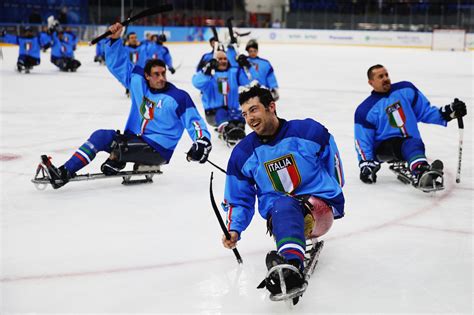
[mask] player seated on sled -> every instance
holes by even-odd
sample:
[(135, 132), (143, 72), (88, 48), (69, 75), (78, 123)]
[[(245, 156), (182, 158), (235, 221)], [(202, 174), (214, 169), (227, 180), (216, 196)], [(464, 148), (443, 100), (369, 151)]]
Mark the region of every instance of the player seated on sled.
[[(267, 267), (276, 264), (283, 265), (290, 271), (283, 273), (287, 291), (302, 290), (305, 280), (303, 276), (306, 238), (320, 237), (329, 230), (334, 220), (344, 217), (344, 198), (342, 190), (344, 180), (342, 165), (334, 138), (324, 126), (312, 119), (296, 120), (285, 120), (277, 116), (276, 105), (270, 90), (255, 84), (248, 89), (242, 90), (239, 99), (242, 115), (252, 132), (239, 142), (235, 147), (228, 162), (226, 179), (224, 209), (228, 214), (227, 226), (231, 239), (221, 238), (225, 248), (234, 248), (251, 221), (255, 211), (255, 198), (258, 198), (258, 211), (267, 222), (268, 231), (274, 236), (277, 251), (271, 251), (267, 256)], [(267, 276), (266, 287), (273, 296), (283, 293), (277, 274)]]
[(124, 134), (120, 134), (114, 130), (96, 130), (90, 137), (72, 156), (62, 167), (56, 168), (46, 156), (42, 156), (42, 161), (49, 174), (52, 186), (56, 189), (67, 183), (74, 174), (93, 160), (98, 152), (103, 151), (110, 153), (110, 156), (101, 167), (102, 172), (108, 175), (115, 174), (125, 167), (127, 162), (133, 162), (146, 165), (159, 165), (168, 163), (184, 131), (187, 131), (193, 142), (186, 159), (205, 163), (211, 150), (210, 135), (203, 120), (188, 93), (168, 82), (166, 76), (166, 65), (162, 60), (156, 59), (147, 61), (144, 69), (131, 63), (127, 53), (120, 39), (120, 34), (123, 27), (119, 22), (109, 28), (112, 34), (105, 44), (106, 62), (108, 69), (126, 88), (130, 90), (131, 108)]
[(416, 123), (421, 122), (446, 126), (450, 120), (466, 115), (466, 105), (456, 98), (452, 103), (439, 108), (432, 106), (426, 97), (410, 82), (404, 81), (392, 84), (386, 68), (381, 65), (374, 65), (367, 70), (368, 84), (373, 88), (372, 94), (360, 104), (355, 113), (355, 145), (358, 156), (361, 181), (368, 184), (375, 183), (377, 178), (376, 174), (380, 168), (380, 162), (406, 161), (408, 169), (417, 184), (428, 187), (432, 186), (436, 176), (430, 177), (425, 177), (423, 181), (419, 181), (425, 172), (432, 171), (442, 175), (443, 166), (441, 161), (437, 160), (430, 165), (425, 155), (425, 147)]

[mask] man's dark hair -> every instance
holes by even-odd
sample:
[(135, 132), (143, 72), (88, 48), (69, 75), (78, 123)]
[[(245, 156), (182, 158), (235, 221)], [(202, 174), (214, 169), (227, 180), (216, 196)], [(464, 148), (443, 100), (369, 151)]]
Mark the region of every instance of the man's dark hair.
[(211, 41), (216, 41), (216, 38), (214, 36), (209, 39), (209, 43), (213, 42)]
[(372, 71), (376, 69), (383, 68), (384, 66), (380, 64), (378, 64), (371, 66), (367, 71), (367, 76), (369, 80), (373, 79), (373, 76)]
[(269, 89), (263, 88), (259, 85), (254, 85), (256, 86), (253, 86), (249, 89), (244, 91), (239, 94), (239, 104), (241, 105), (248, 101), (250, 99), (254, 97), (259, 97), (260, 102), (264, 105), (265, 109), (266, 107), (267, 109), (271, 102), (274, 102), (274, 99)]
[(127, 41), (129, 39), (131, 35), (136, 35), (136, 33), (135, 32), (131, 32), (127, 34), (126, 37)]
[(148, 60), (147, 60), (144, 68), (144, 72), (149, 75), (151, 75), (151, 69), (156, 66), (164, 67), (166, 70), (166, 65), (164, 61), (160, 59), (150, 59)]

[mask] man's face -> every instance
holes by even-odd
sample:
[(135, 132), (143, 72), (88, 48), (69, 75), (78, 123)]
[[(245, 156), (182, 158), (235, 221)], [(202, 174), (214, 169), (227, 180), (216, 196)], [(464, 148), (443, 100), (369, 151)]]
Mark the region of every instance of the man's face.
[(248, 54), (250, 58), (256, 58), (258, 55), (258, 49), (254, 48), (249, 48), (248, 50)]
[(146, 74), (145, 72), (145, 77), (148, 82), (150, 87), (154, 89), (163, 89), (165, 86), (167, 81), (166, 76), (166, 68), (164, 67), (159, 66), (155, 66), (151, 68), (150, 75)]
[(129, 45), (137, 45), (137, 36), (136, 34), (132, 34), (130, 35), (129, 36), (128, 41)]
[(220, 70), (222, 71), (227, 69), (228, 65), (228, 60), (226, 55), (225, 52), (221, 51), (220, 51), (216, 53), (216, 58), (218, 62), (218, 70)]
[(278, 121), (275, 114), (276, 106), (275, 102), (271, 102), (267, 108), (260, 102), (259, 97), (253, 97), (241, 105), (242, 115), (250, 128), (255, 131), (257, 135), (263, 136), (268, 135), (272, 135), (275, 131), (278, 126)]
[(373, 88), (375, 92), (384, 93), (386, 93), (390, 91), (391, 85), (391, 81), (388, 74), (387, 70), (383, 67), (372, 70), (372, 77), (368, 82)]

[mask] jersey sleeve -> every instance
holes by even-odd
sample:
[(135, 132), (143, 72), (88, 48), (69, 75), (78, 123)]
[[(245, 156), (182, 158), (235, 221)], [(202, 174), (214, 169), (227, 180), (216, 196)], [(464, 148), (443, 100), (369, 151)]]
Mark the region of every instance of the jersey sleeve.
[(173, 61), (170, 53), (168, 48), (164, 46), (163, 47), (164, 52), (163, 57), (164, 61), (168, 67), (169, 68), (173, 68)]
[(269, 66), (269, 71), (268, 71), (266, 80), (268, 84), (268, 88), (271, 89), (278, 88), (278, 84), (276, 78), (273, 68), (270, 63)]
[(237, 53), (233, 45), (229, 45), (226, 53), (228, 60), (229, 63), (231, 67), (239, 67), (238, 63), (237, 62)]
[(415, 86), (413, 86), (414, 94), (412, 103), (412, 107), (417, 119), (417, 121), (432, 124), (436, 124), (446, 126), (447, 124), (446, 120), (442, 116), (438, 108), (431, 105), (428, 99), (424, 96), (422, 92), (418, 90)]
[(198, 139), (204, 137), (211, 139), (211, 135), (206, 126), (205, 122), (199, 113), (194, 103), (191, 98), (187, 93), (183, 91), (183, 96), (178, 101), (178, 107), (177, 114), (180, 118), (188, 133), (190, 137), (194, 142)]
[(345, 183), (344, 174), (341, 157), (339, 152), (335, 141), (333, 136), (329, 134), (329, 144), (325, 147), (323, 152), (321, 155), (321, 160), (325, 168), (330, 175), (339, 183), (340, 187), (343, 187)]
[(374, 150), (375, 136), (375, 126), (367, 120), (367, 113), (363, 111), (358, 108), (355, 115), (355, 123), (354, 130), (355, 142), (355, 146), (358, 158), (359, 161), (364, 160), (374, 160), (375, 158)]
[(192, 83), (194, 87), (200, 90), (204, 90), (209, 83), (212, 79), (212, 76), (204, 74), (202, 71), (199, 71), (195, 73), (192, 78)]
[(106, 65), (109, 70), (114, 76), (125, 88), (129, 88), (130, 84), (131, 77), (131, 73), (134, 65), (130, 62), (128, 53), (123, 45), (122, 41), (120, 39), (113, 41), (108, 39), (105, 44)]
[(239, 150), (234, 149), (228, 163), (223, 207), (225, 212), (227, 213), (227, 222), (226, 226), (229, 231), (234, 231), (238, 232), (240, 236), (243, 231), (249, 226), (255, 212), (255, 207), (256, 189), (253, 180), (242, 173), (242, 157)]

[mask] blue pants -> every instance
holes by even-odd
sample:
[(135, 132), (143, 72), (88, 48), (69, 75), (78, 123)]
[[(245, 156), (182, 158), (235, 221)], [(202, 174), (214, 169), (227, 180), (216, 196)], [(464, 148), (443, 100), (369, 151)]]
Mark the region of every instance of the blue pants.
[(287, 261), (292, 260), (298, 260), (301, 262), (301, 266), (303, 265), (306, 242), (304, 232), (304, 210), (300, 201), (292, 197), (287, 196), (283, 196), (274, 201), (274, 205), (270, 212), (272, 223), (272, 233), (274, 234), (278, 251)]
[(64, 164), (65, 168), (71, 173), (75, 173), (82, 168), (90, 163), (95, 157), (98, 152), (104, 151), (110, 153), (112, 148), (112, 144), (117, 138), (117, 132), (114, 130), (105, 130), (101, 129), (95, 131), (83, 145), (79, 147), (69, 160)]
[(220, 108), (216, 108), (215, 119), (216, 125), (218, 126), (225, 122), (234, 121), (241, 121), (245, 123), (245, 121), (242, 116), (240, 110), (227, 108), (225, 107), (218, 107)]

